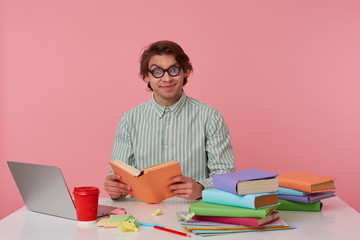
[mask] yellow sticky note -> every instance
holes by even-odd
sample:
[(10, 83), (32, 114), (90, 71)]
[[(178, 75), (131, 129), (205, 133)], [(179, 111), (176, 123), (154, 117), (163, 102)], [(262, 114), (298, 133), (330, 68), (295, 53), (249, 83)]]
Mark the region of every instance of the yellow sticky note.
[(152, 214), (152, 216), (157, 216), (162, 214), (161, 210), (160, 209), (156, 209)]
[(97, 223), (96, 222), (97, 226), (102, 227), (112, 226), (116, 226), (116, 224), (114, 223), (110, 223), (110, 219), (108, 218), (104, 218), (100, 219)]
[(123, 222), (117, 223), (116, 226), (119, 227), (122, 232), (127, 232), (131, 231), (134, 232), (138, 232), (138, 229), (134, 223), (135, 222), (129, 221), (125, 221)]
[(186, 216), (180, 213), (179, 214), (179, 215), (181, 219), (182, 220), (186, 222), (189, 222), (195, 214), (194, 212), (189, 212)]

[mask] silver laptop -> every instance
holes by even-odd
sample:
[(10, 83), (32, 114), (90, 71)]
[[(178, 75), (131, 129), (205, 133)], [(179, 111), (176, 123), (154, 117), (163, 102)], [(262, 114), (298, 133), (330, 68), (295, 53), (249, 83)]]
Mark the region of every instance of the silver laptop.
[[(18, 188), (25, 203), (28, 209), (32, 211), (46, 214), (70, 219), (77, 220), (75, 205), (67, 186), (61, 171), (59, 167), (43, 165), (7, 161), (8, 165)], [(99, 205), (98, 210), (98, 217), (108, 215), (112, 210), (117, 208), (111, 206)]]

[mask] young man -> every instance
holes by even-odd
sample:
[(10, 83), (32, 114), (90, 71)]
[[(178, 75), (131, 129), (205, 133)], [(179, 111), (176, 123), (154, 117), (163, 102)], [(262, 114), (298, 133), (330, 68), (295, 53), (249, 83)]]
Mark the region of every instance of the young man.
[[(178, 44), (170, 41), (159, 41), (150, 45), (143, 53), (140, 60), (140, 74), (153, 92), (152, 99), (139, 105), (125, 113), (120, 120), (115, 136), (111, 160), (119, 159), (140, 170), (153, 165), (171, 160), (177, 160), (180, 164), (183, 175), (169, 180), (168, 191), (172, 191), (176, 196), (191, 200), (201, 198), (202, 189), (212, 188), (212, 175), (235, 171), (233, 150), (230, 141), (230, 134), (220, 112), (216, 109), (202, 102), (184, 95), (183, 87), (187, 82), (187, 78), (193, 69), (188, 56)], [(130, 187), (120, 182), (122, 177), (112, 174), (105, 178), (104, 188), (113, 199), (132, 193)]]

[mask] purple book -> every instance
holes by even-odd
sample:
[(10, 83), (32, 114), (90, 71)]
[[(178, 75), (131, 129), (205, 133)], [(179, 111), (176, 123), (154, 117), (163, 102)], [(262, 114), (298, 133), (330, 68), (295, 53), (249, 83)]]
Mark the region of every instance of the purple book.
[[(247, 169), (240, 171), (222, 174), (215, 174), (213, 177), (213, 184), (214, 188), (215, 188), (236, 194), (240, 194), (238, 188), (238, 182), (244, 182), (251, 183), (251, 181), (258, 180), (263, 180), (272, 179), (271, 181), (267, 181), (259, 182), (259, 184), (247, 185), (246, 188), (250, 188), (248, 193), (270, 192), (274, 192), (278, 191), (278, 181), (275, 177), (279, 175), (277, 174), (255, 169)], [(266, 188), (266, 184), (271, 182), (271, 188)], [(248, 194), (247, 192), (243, 194)]]
[(292, 201), (308, 203), (311, 203), (328, 198), (335, 196), (335, 191), (326, 191), (328, 192), (324, 192), (314, 193), (310, 195), (306, 196), (302, 196), (286, 195), (278, 195), (278, 198)]

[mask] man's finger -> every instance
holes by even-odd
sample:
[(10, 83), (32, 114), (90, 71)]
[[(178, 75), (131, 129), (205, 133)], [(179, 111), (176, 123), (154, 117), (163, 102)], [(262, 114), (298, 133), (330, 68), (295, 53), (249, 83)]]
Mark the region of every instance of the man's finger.
[(120, 176), (116, 174), (109, 175), (109, 178), (107, 179), (112, 180), (119, 180), (120, 178)]
[(177, 176), (173, 178), (172, 178), (167, 182), (170, 184), (171, 184), (179, 182), (186, 182), (187, 178), (183, 176)]

